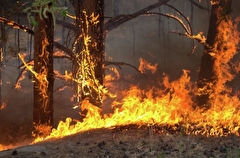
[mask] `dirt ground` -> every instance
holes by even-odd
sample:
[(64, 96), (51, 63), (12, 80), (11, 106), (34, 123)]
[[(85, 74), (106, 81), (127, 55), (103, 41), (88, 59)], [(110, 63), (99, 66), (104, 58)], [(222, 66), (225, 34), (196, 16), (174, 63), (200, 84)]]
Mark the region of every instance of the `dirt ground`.
[(111, 129), (100, 129), (83, 132), (78, 134), (59, 139), (49, 140), (35, 144), (15, 148), (0, 152), (0, 158), (156, 158), (182, 158), (180, 157), (189, 158), (208, 158), (212, 157), (221, 158), (235, 158), (240, 157), (240, 138), (234, 135), (230, 135), (222, 137), (210, 137), (190, 135), (184, 135), (183, 133), (176, 131), (173, 132), (164, 130), (164, 132), (157, 130), (152, 127), (146, 127), (129, 126), (125, 127), (119, 127)]

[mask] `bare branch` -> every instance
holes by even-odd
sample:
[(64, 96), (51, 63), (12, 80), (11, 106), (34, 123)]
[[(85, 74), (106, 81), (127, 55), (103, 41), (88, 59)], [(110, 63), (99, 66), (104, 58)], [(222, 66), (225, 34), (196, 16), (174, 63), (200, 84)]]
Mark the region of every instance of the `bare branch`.
[(191, 35), (192, 31), (188, 29), (191, 28), (183, 22), (179, 17), (169, 14), (166, 14), (154, 12), (148, 12), (147, 15), (158, 15), (173, 19), (175, 20), (183, 27), (187, 34)]
[(54, 41), (54, 43), (53, 43), (55, 47), (67, 53), (67, 55), (69, 55), (72, 60), (73, 58), (73, 52), (71, 50), (59, 43)]
[(34, 31), (27, 27), (23, 25), (21, 25), (11, 20), (5, 19), (7, 18), (0, 17), (0, 22), (3, 23), (4, 23), (16, 29), (18, 29), (23, 30), (23, 31), (28, 33), (32, 35), (34, 35)]
[(120, 68), (121, 70), (122, 68), (120, 67), (125, 65), (131, 67), (137, 71), (137, 72), (142, 73), (142, 72), (138, 70), (138, 68), (130, 64), (123, 62), (117, 62), (105, 61), (104, 64), (106, 66), (110, 65), (114, 65)]
[(189, 20), (183, 13), (173, 6), (168, 4), (164, 4), (167, 6), (171, 8), (177, 12), (180, 16), (184, 18), (188, 25), (185, 25), (182, 27), (186, 26), (186, 29), (189, 31), (186, 31), (190, 34), (192, 34), (192, 29), (191, 24)]
[(202, 6), (193, 0), (189, 0), (191, 3), (200, 9), (208, 11), (211, 11), (209, 9)]
[(76, 31), (76, 26), (73, 24), (60, 20), (56, 19), (56, 24), (60, 25), (66, 28)]
[[(25, 32), (34, 36), (34, 31), (27, 27), (23, 25), (17, 23), (11, 20), (5, 19), (7, 18), (0, 17), (0, 22), (3, 23), (4, 23), (10, 26), (15, 29), (19, 29), (24, 31)], [(53, 41), (55, 42), (53, 43), (55, 47), (64, 51), (71, 57), (73, 56), (73, 54), (71, 50), (57, 42)]]
[(144, 8), (141, 10), (132, 14), (127, 14), (129, 15), (122, 14), (115, 17), (114, 17), (105, 23), (104, 30), (106, 32), (111, 31), (111, 30), (116, 28), (122, 24), (137, 17), (141, 15), (146, 14), (151, 10), (156, 8), (167, 3), (170, 0), (162, 0), (158, 2), (145, 8)]
[(190, 35), (186, 33), (183, 33), (170, 31), (170, 33), (174, 33), (180, 35), (181, 36), (185, 36), (191, 39), (193, 39), (204, 45), (205, 47), (210, 48), (210, 47), (206, 42), (206, 38), (203, 34), (203, 32), (200, 32), (196, 35)]

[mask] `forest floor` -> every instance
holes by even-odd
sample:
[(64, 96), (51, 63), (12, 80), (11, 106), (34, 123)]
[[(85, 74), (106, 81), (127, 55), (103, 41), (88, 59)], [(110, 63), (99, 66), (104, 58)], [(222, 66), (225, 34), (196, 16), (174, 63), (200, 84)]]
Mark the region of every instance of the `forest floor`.
[(182, 158), (180, 157), (189, 158), (208, 158), (212, 157), (221, 158), (235, 158), (240, 157), (240, 137), (234, 135), (230, 135), (221, 137), (209, 137), (198, 135), (186, 135), (180, 132), (176, 131), (173, 132), (165, 130), (157, 130), (152, 127), (145, 126), (141, 127), (138, 127), (134, 125), (130, 125), (123, 127), (118, 127), (111, 129), (99, 129), (83, 132), (59, 139), (46, 140), (35, 144), (14, 148), (0, 152), (0, 158), (74, 158), (150, 158)]

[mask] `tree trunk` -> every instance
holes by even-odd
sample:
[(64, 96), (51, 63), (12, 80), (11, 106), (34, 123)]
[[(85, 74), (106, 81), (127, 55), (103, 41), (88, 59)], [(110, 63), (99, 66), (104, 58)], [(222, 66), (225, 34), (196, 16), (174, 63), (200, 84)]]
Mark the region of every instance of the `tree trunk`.
[(6, 48), (7, 36), (5, 28), (5, 24), (1, 23), (0, 25), (1, 29), (1, 34), (0, 38), (1, 36), (0, 43), (0, 106), (2, 103), (2, 85), (3, 77), (2, 79), (3, 67), (3, 62), (5, 58)]
[(212, 5), (211, 15), (209, 25), (209, 27), (206, 44), (207, 42), (207, 46), (204, 47), (203, 55), (201, 61), (200, 70), (198, 76), (197, 87), (198, 85), (198, 90), (196, 98), (197, 106), (208, 108), (210, 107), (215, 97), (215, 91), (217, 84), (219, 80), (217, 72), (215, 69), (217, 63), (216, 62), (216, 56), (219, 52), (219, 48), (223, 46), (223, 41), (219, 37), (223, 36), (223, 32), (219, 31), (219, 28), (222, 22), (230, 20), (231, 5), (232, 1), (233, 0), (218, 0), (218, 3), (216, 0), (216, 3)]
[(35, 28), (34, 45), (34, 72), (35, 70), (34, 79), (34, 96), (33, 119), (34, 133), (37, 136), (45, 136), (49, 134), (53, 125), (53, 87), (54, 83), (53, 64), (53, 45), (54, 29), (52, 15), (49, 13), (47, 13), (48, 18), (43, 18), (41, 19), (37, 16), (36, 20), (38, 24)]
[[(76, 84), (77, 102), (81, 102), (83, 99), (88, 98), (90, 102), (97, 106), (101, 106), (101, 99), (102, 101), (101, 95), (97, 89), (99, 88), (98, 86), (103, 84), (103, 75), (104, 75), (102, 67), (103, 67), (104, 55), (104, 37), (103, 33), (104, 17), (104, 0), (82, 0), (80, 1), (72, 1), (75, 10), (76, 18), (76, 24), (78, 32), (76, 32), (76, 39), (74, 49), (73, 51), (75, 54), (73, 62), (73, 74)], [(91, 83), (91, 85), (85, 84), (84, 86), (84, 82)]]

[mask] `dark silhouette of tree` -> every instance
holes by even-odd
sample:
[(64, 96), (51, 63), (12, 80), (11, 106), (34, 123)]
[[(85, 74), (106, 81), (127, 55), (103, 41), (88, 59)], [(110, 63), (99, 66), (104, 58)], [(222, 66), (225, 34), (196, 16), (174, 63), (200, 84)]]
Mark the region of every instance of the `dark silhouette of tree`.
[[(53, 127), (53, 88), (54, 84), (53, 61), (53, 44), (54, 30), (52, 14), (47, 12), (47, 18), (40, 18), (37, 14), (36, 17), (37, 25), (34, 29), (35, 34), (34, 39), (34, 93), (33, 116), (33, 121), (34, 131), (37, 135), (41, 134), (42, 126), (46, 126)], [(51, 127), (47, 133), (43, 133), (48, 135), (51, 130)]]
[(216, 62), (216, 58), (214, 54), (219, 54), (220, 50), (224, 45), (224, 40), (223, 42), (221, 38), (218, 37), (222, 37), (223, 32), (219, 30), (219, 26), (220, 26), (222, 22), (231, 20), (231, 8), (232, 0), (217, 0), (219, 1), (212, 2), (211, 17), (210, 16), (209, 27), (206, 42), (205, 46), (204, 44), (204, 49), (201, 61), (200, 70), (198, 76), (197, 87), (198, 85), (198, 90), (196, 98), (197, 104), (198, 106), (207, 108), (211, 106), (212, 99), (213, 101), (216, 96), (215, 95), (215, 91), (217, 84), (219, 80), (218, 75), (215, 69), (214, 68), (217, 63)]

